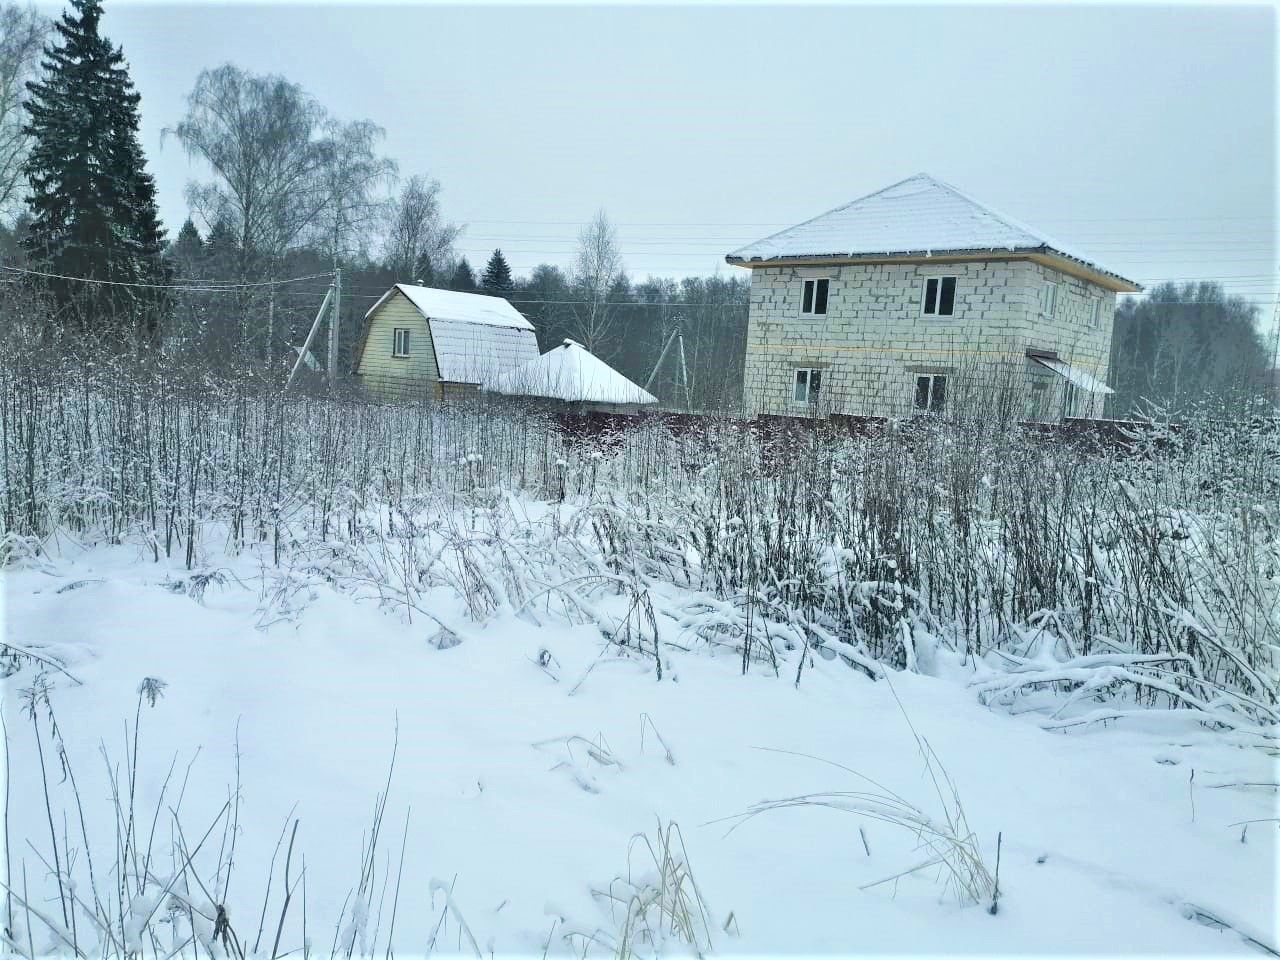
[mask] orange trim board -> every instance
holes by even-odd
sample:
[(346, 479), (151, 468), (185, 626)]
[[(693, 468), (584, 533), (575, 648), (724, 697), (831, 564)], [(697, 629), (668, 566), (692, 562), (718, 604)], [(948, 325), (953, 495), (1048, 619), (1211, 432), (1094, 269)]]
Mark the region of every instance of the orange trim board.
[[(748, 360), (752, 352), (760, 351), (771, 352), (792, 352), (796, 351), (820, 353), (830, 352), (871, 353), (885, 354), (888, 359), (901, 360), (906, 363), (916, 357), (904, 358), (901, 351), (896, 351), (881, 347), (858, 347), (840, 346), (818, 342), (799, 344), (780, 344), (748, 345), (747, 352)], [(1023, 359), (1021, 354), (1002, 351), (940, 350), (920, 349), (909, 353), (940, 357), (975, 356)]]
[(1037, 263), (1090, 282), (1114, 292), (1140, 292), (1141, 286), (1126, 279), (1093, 269), (1075, 260), (1040, 252), (1004, 253), (979, 252), (975, 253), (941, 253), (931, 256), (912, 256), (800, 257), (763, 260), (747, 260), (725, 257), (729, 264), (755, 270), (774, 267), (816, 266), (837, 266), (867, 264), (900, 264), (921, 265), (963, 262), (1005, 262), (1028, 261)]

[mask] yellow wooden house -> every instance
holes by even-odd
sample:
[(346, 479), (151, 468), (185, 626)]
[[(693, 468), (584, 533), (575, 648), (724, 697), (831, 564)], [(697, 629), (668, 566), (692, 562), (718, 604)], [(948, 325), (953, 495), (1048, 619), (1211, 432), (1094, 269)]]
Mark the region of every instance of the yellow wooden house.
[(417, 398), (441, 399), (475, 392), (481, 384), (539, 357), (534, 326), (503, 298), (396, 283), (366, 314), (352, 364), (357, 381), (370, 396), (384, 399)]

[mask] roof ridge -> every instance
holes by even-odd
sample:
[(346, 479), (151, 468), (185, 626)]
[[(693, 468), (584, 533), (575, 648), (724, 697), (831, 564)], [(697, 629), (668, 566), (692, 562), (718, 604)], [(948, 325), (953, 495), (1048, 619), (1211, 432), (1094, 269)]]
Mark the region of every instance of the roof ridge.
[(962, 190), (944, 181), (933, 179), (936, 185), (965, 201), (978, 207), (984, 212), (1012, 229), (1019, 230), (1040, 241), (1047, 246), (1057, 246), (1054, 242), (1040, 231), (1031, 227), (1030, 225), (988, 205)]
[[(1140, 289), (1138, 285), (1103, 265), (1094, 257), (978, 199), (947, 182), (923, 172), (901, 180), (756, 241), (741, 246), (725, 256), (728, 262), (743, 265), (808, 257), (816, 259), (835, 256), (904, 256), (914, 253), (930, 256), (936, 251), (1008, 251), (1028, 253), (1051, 252), (1067, 260), (1076, 261), (1100, 275), (1110, 277), (1124, 286)], [(889, 202), (882, 207), (869, 201), (887, 197)]]
[(401, 282), (396, 282), (393, 286), (397, 288), (409, 288), (481, 298), (510, 303), (505, 297), (471, 291), (453, 290), (448, 288), (434, 287), (421, 284), (416, 284)]
[(794, 224), (774, 233), (745, 244), (727, 256), (735, 256), (739, 251), (751, 246), (768, 241), (827, 216), (838, 213), (848, 208), (877, 196), (913, 180), (921, 178), (933, 181), (931, 175), (921, 172), (907, 177), (901, 180), (828, 210), (798, 223)]

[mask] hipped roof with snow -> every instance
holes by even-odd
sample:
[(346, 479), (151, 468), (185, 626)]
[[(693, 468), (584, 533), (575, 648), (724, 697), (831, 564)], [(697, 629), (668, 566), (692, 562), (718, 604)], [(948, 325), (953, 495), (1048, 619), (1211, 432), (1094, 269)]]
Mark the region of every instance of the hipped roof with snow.
[(657, 399), (571, 339), (566, 339), (563, 344), (529, 362), (498, 377), (486, 385), (486, 389), (509, 395), (540, 397), (566, 401), (618, 405), (657, 404)]
[(988, 207), (951, 186), (925, 174), (919, 174), (727, 254), (727, 262), (745, 266), (764, 266), (779, 262), (820, 262), (832, 260), (881, 260), (959, 257), (973, 259), (988, 255), (1021, 255), (1083, 277), (1118, 292), (1136, 292), (1141, 286), (1100, 265), (1096, 260)]
[(393, 296), (401, 293), (427, 322), (440, 380), (453, 383), (479, 384), (538, 357), (536, 337), (533, 325), (506, 300), (498, 297), (396, 283), (367, 312), (364, 319), (364, 332), (356, 352), (354, 365), (358, 368), (373, 315)]

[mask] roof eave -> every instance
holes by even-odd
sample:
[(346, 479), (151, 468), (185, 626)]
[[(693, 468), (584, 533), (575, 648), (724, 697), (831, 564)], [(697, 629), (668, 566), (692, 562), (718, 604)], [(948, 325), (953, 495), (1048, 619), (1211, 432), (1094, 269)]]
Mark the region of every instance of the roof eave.
[(1079, 275), (1115, 292), (1133, 293), (1142, 291), (1141, 285), (1117, 274), (1046, 245), (1016, 248), (973, 248), (890, 251), (874, 253), (833, 253), (793, 255), (771, 257), (726, 255), (725, 259), (728, 264), (750, 268), (774, 266), (813, 265), (836, 263), (905, 263), (963, 261), (990, 259), (1030, 259), (1041, 257), (1057, 262), (1051, 264), (1075, 275)]

